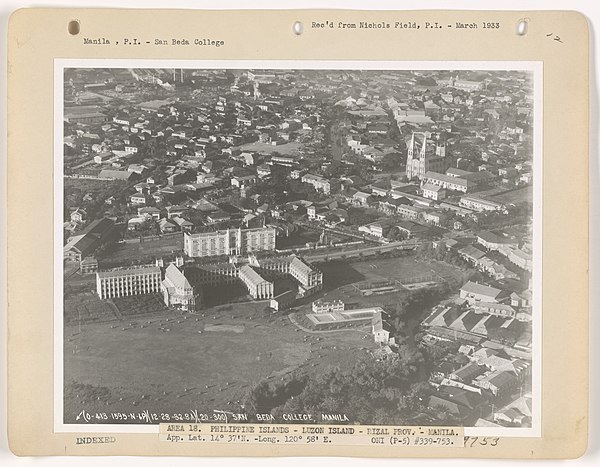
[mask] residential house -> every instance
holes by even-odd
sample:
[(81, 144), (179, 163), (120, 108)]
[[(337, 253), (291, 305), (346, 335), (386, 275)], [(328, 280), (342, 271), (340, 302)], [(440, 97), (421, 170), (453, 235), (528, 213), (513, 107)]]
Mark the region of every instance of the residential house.
[(390, 197), (385, 199), (378, 202), (378, 209), (384, 213), (389, 215), (393, 215), (397, 214), (399, 206), (404, 205), (409, 205), (410, 201), (405, 197), (395, 199)]
[(435, 226), (439, 226), (445, 221), (446, 217), (443, 213), (441, 213), (435, 210), (429, 211), (423, 211), (421, 214), (422, 220), (427, 223)]
[(368, 193), (359, 191), (356, 191), (353, 196), (352, 199), (352, 203), (357, 206), (365, 207), (369, 205), (369, 201), (372, 195)]
[(498, 399), (503, 399), (507, 397), (519, 386), (520, 382), (518, 378), (513, 374), (507, 371), (495, 371), (482, 376), (472, 383), (490, 392)]
[(157, 208), (152, 206), (150, 207), (144, 207), (138, 208), (137, 213), (138, 211), (138, 216), (142, 217), (147, 216), (155, 220), (159, 220), (160, 218), (160, 210)]
[(476, 247), (472, 245), (468, 245), (458, 250), (458, 254), (466, 261), (474, 265), (478, 264), (479, 260), (483, 258), (487, 254)]
[(529, 253), (517, 248), (509, 248), (507, 257), (510, 262), (516, 265), (522, 269), (526, 270), (531, 272), (533, 267), (532, 262), (532, 255)]
[(81, 208), (77, 208), (71, 213), (70, 217), (71, 221), (77, 223), (77, 224), (81, 224), (85, 222), (87, 218), (87, 214), (85, 210)]
[(485, 272), (495, 280), (506, 279), (518, 279), (519, 275), (515, 273), (506, 268), (505, 266), (491, 259), (486, 257), (481, 257), (476, 263), (478, 269)]
[(426, 237), (429, 233), (429, 228), (420, 224), (410, 221), (399, 221), (395, 226), (400, 232), (404, 234), (406, 239), (411, 239), (415, 237)]
[(326, 194), (330, 194), (331, 190), (331, 182), (327, 179), (320, 176), (307, 173), (307, 174), (303, 175), (301, 179), (302, 183), (307, 183), (313, 186), (316, 191), (324, 192), (322, 193)]
[(484, 408), (487, 404), (486, 399), (481, 395), (475, 392), (466, 390), (462, 388), (450, 386), (441, 386), (439, 390), (430, 397), (428, 402), (428, 406), (435, 409), (440, 408), (446, 409), (450, 414), (462, 420), (481, 418)]
[(181, 231), (186, 232), (192, 232), (193, 228), (195, 227), (193, 223), (181, 217), (172, 217), (171, 220), (173, 222), (179, 227)]
[(501, 236), (489, 231), (485, 231), (478, 234), (477, 242), (487, 249), (487, 250), (498, 251), (508, 248), (518, 248), (518, 241), (505, 237)]
[(167, 214), (167, 218), (169, 219), (173, 219), (175, 217), (182, 217), (187, 213), (188, 209), (186, 206), (178, 205), (172, 205), (166, 207)]
[(254, 175), (244, 175), (240, 176), (233, 176), (231, 179), (231, 185), (240, 188), (245, 188), (256, 183), (257, 179), (258, 178)]
[(449, 379), (470, 385), (475, 378), (487, 372), (485, 366), (476, 363), (470, 362), (465, 365), (449, 374), (448, 377)]
[(419, 217), (419, 215), (424, 209), (409, 205), (398, 205), (397, 209), (397, 213), (404, 218), (409, 220), (416, 221)]
[(144, 227), (148, 222), (150, 218), (146, 217), (147, 216), (141, 217), (137, 216), (139, 217), (134, 217), (128, 220), (127, 223), (127, 228), (129, 231), (133, 231), (138, 230)]
[(460, 288), (460, 298), (466, 299), (471, 304), (480, 301), (485, 302), (498, 303), (502, 301), (505, 294), (502, 290), (482, 284), (475, 282), (469, 281)]
[(367, 224), (359, 227), (358, 229), (359, 231), (378, 238), (382, 238), (386, 235), (390, 228), (390, 226), (383, 222), (372, 222), (374, 223)]
[(374, 338), (374, 342), (382, 344), (387, 344), (393, 336), (393, 328), (387, 319), (387, 315), (381, 312), (377, 312), (373, 314), (372, 323), (372, 331)]
[(435, 201), (440, 201), (446, 197), (446, 190), (442, 186), (436, 185), (429, 183), (425, 183), (422, 187), (422, 195), (424, 198), (431, 199)]
[(160, 220), (158, 224), (161, 232), (164, 233), (172, 233), (177, 231), (177, 225), (169, 220), (164, 218)]
[(134, 194), (129, 197), (129, 201), (132, 206), (144, 206), (146, 205), (148, 200), (146, 195), (141, 193), (138, 193)]

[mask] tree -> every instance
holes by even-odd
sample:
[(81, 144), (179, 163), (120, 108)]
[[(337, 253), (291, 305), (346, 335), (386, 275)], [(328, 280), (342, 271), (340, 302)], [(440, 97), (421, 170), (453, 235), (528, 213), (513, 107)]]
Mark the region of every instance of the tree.
[(387, 236), (387, 238), (393, 241), (402, 241), (408, 239), (408, 234), (407, 232), (396, 227), (393, 227), (389, 232)]
[(522, 326), (518, 322), (514, 322), (511, 326), (507, 328), (503, 328), (499, 327), (490, 329), (488, 333), (488, 337), (492, 340), (511, 346), (515, 344), (518, 340), (522, 333)]
[(383, 171), (388, 172), (395, 172), (399, 170), (406, 165), (406, 155), (395, 152), (393, 153), (389, 153), (384, 156), (381, 162), (380, 167)]
[[(271, 413), (276, 416), (286, 413), (345, 413), (352, 422), (360, 423), (379, 424), (401, 423), (409, 419), (414, 407), (418, 406), (417, 396), (424, 388), (422, 383), (429, 376), (423, 371), (425, 362), (423, 354), (417, 349), (401, 346), (399, 355), (393, 355), (381, 361), (375, 361), (369, 357), (360, 358), (349, 368), (330, 367), (318, 375), (300, 380), (304, 383), (301, 391), (294, 394), (289, 390), (291, 382), (261, 383), (254, 388), (251, 395), (247, 398), (248, 404), (252, 409), (274, 407)], [(299, 377), (292, 377), (290, 381), (297, 381)]]
[(364, 225), (374, 221), (379, 217), (379, 214), (367, 210), (362, 208), (350, 207), (347, 211), (348, 215), (346, 223), (350, 225)]

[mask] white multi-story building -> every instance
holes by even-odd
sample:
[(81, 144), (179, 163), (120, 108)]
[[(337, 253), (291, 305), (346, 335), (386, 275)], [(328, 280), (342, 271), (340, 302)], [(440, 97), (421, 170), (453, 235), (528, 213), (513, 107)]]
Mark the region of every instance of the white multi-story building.
[(500, 203), (488, 200), (474, 196), (462, 196), (459, 204), (460, 206), (480, 212), (487, 211), (501, 211), (505, 210), (505, 206)]
[(273, 271), (282, 275), (289, 275), (293, 277), (298, 284), (299, 292), (299, 296), (308, 296), (322, 289), (323, 281), (323, 273), (299, 257), (293, 255), (287, 257), (262, 260), (256, 263), (261, 268), (269, 271)]
[(143, 294), (155, 293), (160, 290), (161, 276), (161, 271), (159, 267), (147, 265), (141, 266), (100, 271), (96, 272), (96, 288), (98, 296), (103, 299)]
[(272, 299), (274, 295), (274, 284), (264, 278), (250, 265), (247, 264), (239, 268), (239, 278), (246, 286), (250, 295), (255, 299), (263, 300), (264, 299)]
[(312, 309), (313, 313), (324, 313), (339, 312), (344, 311), (345, 307), (345, 303), (340, 300), (326, 301), (321, 300), (317, 300), (312, 303)]
[(184, 253), (190, 257), (203, 257), (227, 255), (242, 255), (256, 251), (273, 251), (275, 248), (275, 241), (276, 233), (274, 227), (261, 227), (263, 228), (245, 229), (230, 229), (201, 233), (188, 233), (184, 234)]
[(456, 177), (435, 172), (426, 172), (423, 177), (422, 182), (425, 184), (440, 186), (447, 190), (458, 191), (466, 193), (476, 185), (471, 181), (461, 177)]
[(323, 177), (316, 175), (310, 174), (306, 174), (301, 177), (301, 182), (310, 184), (314, 187), (316, 191), (320, 191), (326, 194), (330, 194), (331, 190), (331, 185), (330, 181)]
[(529, 253), (517, 248), (509, 248), (508, 251), (507, 257), (511, 262), (519, 267), (528, 271), (532, 271), (532, 255)]
[(445, 198), (446, 192), (444, 188), (440, 186), (427, 183), (422, 186), (422, 196), (425, 198), (431, 199), (435, 201), (438, 201)]

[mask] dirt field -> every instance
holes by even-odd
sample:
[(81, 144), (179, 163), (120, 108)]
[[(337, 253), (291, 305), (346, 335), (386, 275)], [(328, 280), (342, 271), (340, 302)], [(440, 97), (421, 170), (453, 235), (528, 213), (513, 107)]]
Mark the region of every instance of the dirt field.
[(512, 203), (533, 202), (533, 186), (528, 186), (526, 187), (517, 189), (501, 194), (491, 197), (491, 199), (498, 202), (507, 204)]
[[(298, 328), (284, 315), (266, 315), (263, 310), (266, 304), (257, 302), (216, 307), (196, 316), (164, 313), (112, 322), (66, 327), (64, 347), (65, 375), (65, 422), (74, 422), (80, 411), (113, 413), (149, 410), (154, 413), (187, 413), (193, 409), (206, 413), (216, 410), (242, 411), (241, 400), (252, 384), (264, 378), (278, 378), (298, 368), (309, 374), (315, 374), (327, 366), (351, 364), (358, 352), (376, 348), (371, 338), (366, 339), (363, 331), (342, 331), (322, 336), (308, 334)], [(110, 419), (101, 421), (112, 424), (120, 422)]]
[(134, 261), (139, 264), (146, 263), (152, 263), (158, 257), (164, 256), (172, 257), (183, 251), (183, 235), (178, 235), (173, 237), (167, 237), (156, 240), (145, 241), (141, 243), (116, 243), (110, 246), (99, 258), (103, 268), (114, 267), (122, 265), (131, 265)]

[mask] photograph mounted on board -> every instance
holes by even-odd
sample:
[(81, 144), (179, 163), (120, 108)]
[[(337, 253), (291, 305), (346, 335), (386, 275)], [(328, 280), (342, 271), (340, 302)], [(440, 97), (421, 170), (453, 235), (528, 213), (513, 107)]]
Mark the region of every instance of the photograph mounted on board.
[(147, 432), (166, 422), (245, 422), (441, 426), (463, 426), (469, 435), (537, 436), (541, 427), (541, 296), (539, 260), (541, 253), (541, 67), (535, 62), (251, 62), (244, 68), (231, 68), (227, 62), (157, 61), (153, 66), (104, 60), (57, 60), (55, 197), (63, 215), (56, 228), (56, 321), (55, 424), (57, 431), (91, 431), (105, 425), (114, 431)]

